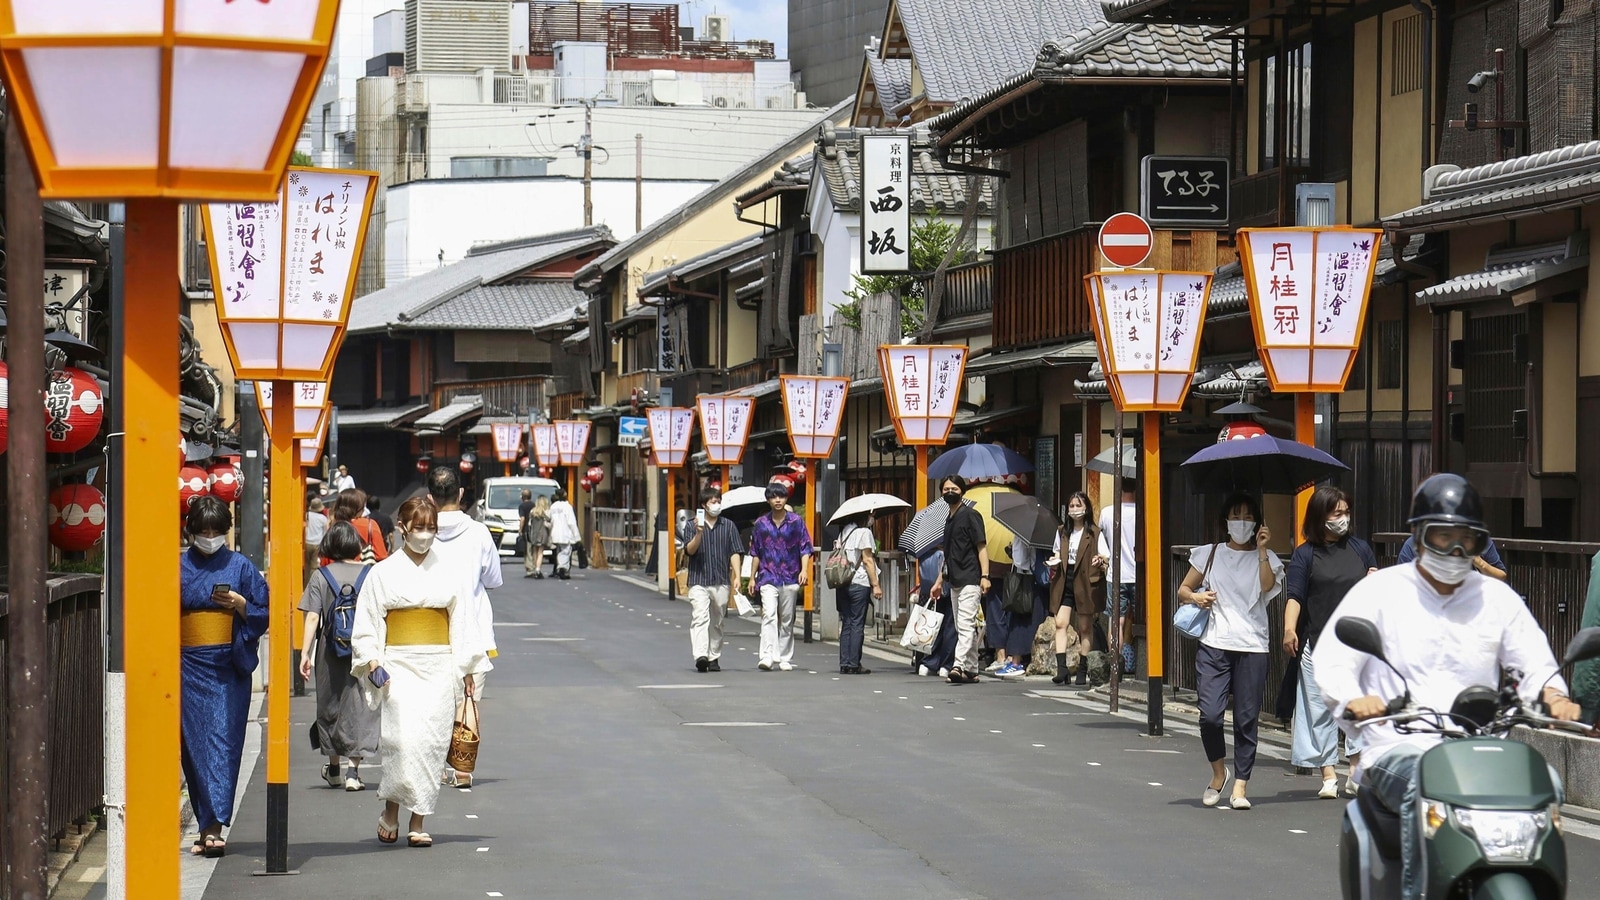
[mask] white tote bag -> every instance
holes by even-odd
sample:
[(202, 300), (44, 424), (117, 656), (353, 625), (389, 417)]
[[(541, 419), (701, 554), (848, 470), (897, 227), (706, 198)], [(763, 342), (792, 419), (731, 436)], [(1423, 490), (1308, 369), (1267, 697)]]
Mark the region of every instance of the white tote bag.
[(930, 606), (918, 604), (911, 607), (907, 624), (901, 639), (901, 645), (915, 652), (928, 653), (936, 641), (945, 616)]

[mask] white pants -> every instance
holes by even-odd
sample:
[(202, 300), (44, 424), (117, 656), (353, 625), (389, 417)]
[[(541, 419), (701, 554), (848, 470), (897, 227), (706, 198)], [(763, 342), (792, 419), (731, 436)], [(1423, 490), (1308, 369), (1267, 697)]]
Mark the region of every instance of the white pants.
[(557, 544), (556, 570), (559, 572), (565, 572), (570, 571), (571, 562), (574, 545), (569, 543)]
[(981, 601), (981, 589), (978, 585), (961, 586), (957, 593), (955, 606), (957, 641), (954, 660), (956, 666), (967, 672), (974, 672), (978, 668), (979, 658), (976, 636), (976, 623)]
[(729, 585), (713, 586), (691, 586), (688, 593), (692, 611), (690, 635), (692, 656), (697, 660), (702, 657), (714, 661), (719, 659), (723, 643), (723, 620), (729, 598)]
[(793, 631), (796, 607), (800, 589), (798, 584), (785, 585), (780, 588), (770, 584), (764, 584), (759, 588), (763, 606), (760, 639), (760, 660), (771, 662), (791, 662), (794, 654)]

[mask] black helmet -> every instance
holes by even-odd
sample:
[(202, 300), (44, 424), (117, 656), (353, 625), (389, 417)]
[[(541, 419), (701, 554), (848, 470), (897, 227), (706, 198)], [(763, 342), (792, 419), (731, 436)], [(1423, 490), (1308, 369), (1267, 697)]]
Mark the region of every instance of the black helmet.
[(1451, 473), (1442, 473), (1428, 477), (1414, 493), (1408, 524), (1412, 526), (1435, 523), (1469, 526), (1480, 529), (1485, 529), (1481, 499), (1473, 486), (1464, 477)]

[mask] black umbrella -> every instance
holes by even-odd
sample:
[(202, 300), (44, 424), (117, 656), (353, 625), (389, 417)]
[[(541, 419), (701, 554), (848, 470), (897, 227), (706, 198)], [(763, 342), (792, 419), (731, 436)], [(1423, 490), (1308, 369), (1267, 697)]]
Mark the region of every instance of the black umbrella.
[(78, 359), (101, 359), (104, 355), (102, 350), (66, 331), (55, 331), (47, 333), (44, 337), (45, 342), (62, 350), (69, 358)]
[(1020, 494), (995, 495), (991, 507), (994, 518), (1031, 546), (1048, 550), (1053, 546), (1060, 523), (1054, 515), (1040, 503), (1036, 497)]
[(1251, 490), (1263, 493), (1293, 493), (1349, 468), (1343, 462), (1313, 447), (1264, 434), (1248, 438), (1224, 441), (1202, 450), (1183, 463), (1195, 488), (1203, 492), (1223, 493), (1234, 490)]
[[(943, 540), (946, 521), (950, 514), (948, 505), (940, 500), (916, 513), (898, 540), (897, 546), (917, 556)], [(977, 507), (973, 500), (963, 499), (963, 503), (970, 507)]]

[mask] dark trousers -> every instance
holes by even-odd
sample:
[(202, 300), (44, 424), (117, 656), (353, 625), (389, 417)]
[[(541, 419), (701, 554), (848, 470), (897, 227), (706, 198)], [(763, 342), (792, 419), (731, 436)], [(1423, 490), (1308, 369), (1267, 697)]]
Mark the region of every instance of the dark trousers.
[(852, 583), (841, 592), (840, 604), (841, 624), (839, 639), (840, 668), (861, 666), (865, 621), (871, 601), (871, 585), (858, 585)]
[(1256, 759), (1258, 724), (1270, 662), (1268, 654), (1219, 650), (1201, 643), (1197, 657), (1197, 686), (1201, 739), (1209, 762), (1225, 758), (1224, 718), (1231, 694), (1234, 715), (1235, 769), (1237, 779), (1249, 780)]

